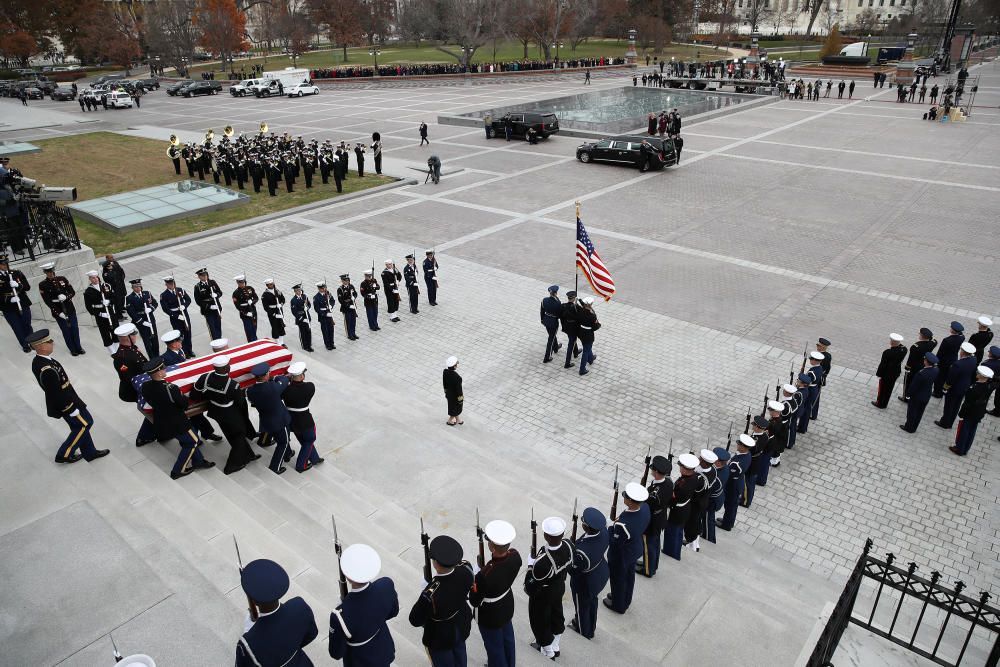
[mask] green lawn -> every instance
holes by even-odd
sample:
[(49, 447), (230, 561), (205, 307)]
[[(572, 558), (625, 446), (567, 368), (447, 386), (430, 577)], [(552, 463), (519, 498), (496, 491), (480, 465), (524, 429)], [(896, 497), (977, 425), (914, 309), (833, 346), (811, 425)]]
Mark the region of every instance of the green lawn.
[[(384, 46), (377, 57), (380, 64), (457, 63), (455, 59), (431, 45), (423, 45), (418, 48), (408, 44)], [(347, 65), (373, 65), (375, 58), (370, 55), (367, 46), (348, 49), (348, 58), (345, 64), (342, 49), (308, 52), (297, 59), (297, 66), (307, 68), (323, 68)], [(580, 44), (574, 52), (567, 43), (559, 51), (560, 59), (567, 60), (579, 57), (624, 56), (628, 42), (609, 39), (592, 39)], [(498, 41), (496, 45), (495, 58), (493, 44), (489, 43), (477, 50), (473, 62), (510, 61), (523, 59), (523, 48), (520, 43), (511, 41)], [(265, 62), (263, 57), (235, 60), (234, 65), (237, 72), (242, 67), (248, 69), (254, 64), (261, 63), (265, 65), (265, 71), (293, 66), (290, 56), (270, 55)], [(693, 58), (699, 53), (703, 58), (718, 57), (718, 52), (707, 46), (696, 47), (672, 45), (656, 56)], [(191, 66), (190, 71), (195, 74), (211, 70), (220, 71), (221, 64)], [(532, 43), (528, 50), (528, 59), (542, 59), (543, 55), (540, 49)]]
[[(15, 166), (29, 176), (49, 185), (77, 186), (79, 201), (186, 179), (186, 170), (182, 163), (182, 176), (174, 174), (173, 165), (166, 155), (166, 142), (125, 136), (106, 132), (96, 132), (31, 142), (42, 148), (42, 152), (18, 157)], [(251, 198), (248, 203), (231, 208), (166, 223), (154, 227), (125, 232), (115, 232), (77, 218), (76, 223), (81, 240), (99, 255), (120, 251), (297, 206), (339, 196), (332, 181), (324, 187), (318, 173), (312, 189), (305, 189), (303, 181), (297, 180), (295, 191), (290, 194), (282, 191), (277, 197), (270, 197), (265, 188), (257, 195), (248, 183), (244, 192)], [(360, 180), (355, 174), (343, 183), (344, 194), (366, 189), (391, 182), (390, 178), (369, 174)], [(92, 156), (106, 156), (95, 160)], [(86, 163), (86, 170), (78, 167)]]

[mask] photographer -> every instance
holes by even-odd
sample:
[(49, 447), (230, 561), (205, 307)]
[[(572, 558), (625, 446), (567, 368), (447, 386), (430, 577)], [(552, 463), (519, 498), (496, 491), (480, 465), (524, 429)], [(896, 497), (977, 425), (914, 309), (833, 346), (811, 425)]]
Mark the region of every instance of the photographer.
[(439, 184), (441, 173), (441, 162), (437, 155), (433, 155), (428, 158), (427, 163), (429, 168), (428, 175), (430, 177), (434, 184)]

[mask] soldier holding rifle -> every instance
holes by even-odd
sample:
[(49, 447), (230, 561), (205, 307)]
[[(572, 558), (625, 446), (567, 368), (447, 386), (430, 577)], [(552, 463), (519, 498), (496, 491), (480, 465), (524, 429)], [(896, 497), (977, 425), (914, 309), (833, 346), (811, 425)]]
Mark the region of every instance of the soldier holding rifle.
[(585, 638), (593, 639), (596, 629), (599, 596), (609, 581), (609, 567), (605, 556), (609, 543), (606, 517), (595, 507), (587, 507), (582, 514), (583, 535), (573, 543), (573, 562), (570, 568), (570, 585), (575, 611), (575, 616), (568, 625)]
[(650, 493), (640, 484), (634, 482), (626, 485), (622, 497), (625, 508), (620, 517), (614, 517), (615, 511), (612, 512), (614, 522), (609, 530), (610, 542), (608, 553), (611, 591), (603, 600), (603, 605), (620, 614), (624, 614), (631, 603), (634, 586), (637, 562), (643, 550), (643, 534), (647, 528), (650, 520), (650, 511), (646, 501)]
[[(648, 464), (647, 471), (651, 471), (653, 479), (647, 488), (648, 494), (647, 503), (650, 510), (650, 520), (647, 528), (642, 536), (643, 544), (643, 556), (636, 568), (639, 573), (647, 577), (654, 576), (658, 568), (662, 532), (667, 525), (667, 519), (669, 515), (669, 506), (673, 491), (673, 483), (670, 478), (672, 466), (672, 453), (667, 458), (660, 455), (654, 456)], [(644, 473), (643, 483), (647, 480)]]
[(567, 522), (557, 517), (548, 517), (541, 522), (545, 544), (536, 551), (533, 547), (530, 562), (530, 578), (526, 579), (525, 588), (529, 596), (529, 621), (535, 640), (530, 646), (550, 659), (560, 655), (560, 639), (565, 627), (565, 621), (562, 608), (562, 598), (565, 591), (565, 582), (573, 556), (572, 546), (564, 537)]
[(373, 548), (365, 544), (353, 544), (344, 549), (339, 558), (341, 572), (350, 589), (330, 615), (329, 654), (334, 659), (343, 660), (345, 665), (367, 665), (388, 667), (395, 658), (395, 645), (386, 621), (399, 615), (398, 597), (391, 578), (385, 577), (377, 578), (381, 568), (381, 559)]
[(425, 545), (425, 576), (430, 573), (428, 565), (433, 567), (433, 579), (426, 584), (410, 611), (408, 619), (411, 625), (423, 628), (422, 642), (427, 650), (433, 667), (452, 667), (466, 664), (467, 658), (465, 642), (470, 633), (472, 615), (468, 602), (468, 596), (474, 582), (473, 568), (463, 557), (462, 547), (454, 537), (439, 535)]
[[(479, 548), (480, 569), (475, 575), (469, 601), (478, 611), (477, 619), (486, 652), (489, 667), (513, 667), (515, 663), (515, 641), (512, 621), (515, 605), (512, 587), (519, 573), (522, 563), (521, 555), (510, 546), (516, 535), (515, 527), (504, 520), (495, 520), (488, 523), (484, 529), (479, 529), (477, 509), (477, 540)], [(489, 562), (485, 562), (484, 539), (491, 555)]]
[(272, 560), (260, 559), (249, 562), (241, 571), (241, 585), (247, 596), (250, 607), (250, 615), (245, 632), (237, 643), (235, 667), (260, 667), (266, 665), (281, 665), (285, 667), (307, 667), (313, 664), (302, 649), (317, 637), (318, 630), (312, 609), (301, 597), (294, 597), (282, 603), (280, 599), (289, 589), (289, 577), (283, 568)]

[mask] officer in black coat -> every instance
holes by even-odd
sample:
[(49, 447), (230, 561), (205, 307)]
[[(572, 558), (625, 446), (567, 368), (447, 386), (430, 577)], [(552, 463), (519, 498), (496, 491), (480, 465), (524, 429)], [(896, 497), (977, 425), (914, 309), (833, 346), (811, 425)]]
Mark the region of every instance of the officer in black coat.
[(570, 586), (576, 615), (570, 622), (569, 626), (585, 638), (593, 639), (596, 629), (599, 596), (609, 581), (609, 568), (606, 558), (609, 541), (606, 517), (594, 507), (587, 507), (581, 515), (583, 534), (573, 545), (573, 561), (570, 567)]
[(897, 333), (891, 333), (889, 347), (883, 352), (875, 374), (879, 379), (876, 399), (870, 403), (879, 409), (885, 409), (892, 394), (895, 384), (901, 373), (901, 367), (907, 352), (906, 348), (902, 345), (903, 336)]
[(48, 306), (62, 333), (68, 349), (73, 357), (84, 353), (80, 339), (77, 317), (75, 307), (72, 301), (75, 296), (75, 291), (69, 282), (65, 277), (56, 275), (53, 261), (40, 266), (46, 277), (39, 284), (39, 292), (42, 300)]
[(419, 313), (418, 306), (419, 289), (417, 281), (418, 272), (415, 262), (414, 256), (411, 254), (406, 256), (406, 265), (403, 270), (403, 274), (408, 294), (411, 313), (415, 314)]
[[(689, 458), (678, 457), (680, 476), (673, 482), (673, 489), (669, 505), (669, 512), (663, 534), (663, 546), (660, 552), (677, 560), (681, 559), (682, 547), (684, 543), (684, 529), (693, 510), (692, 499), (694, 495), (697, 480), (694, 474), (694, 470), (697, 466), (697, 459), (693, 455)], [(686, 468), (685, 462), (691, 466)]]
[(337, 290), (337, 299), (340, 305), (340, 310), (344, 319), (345, 328), (349, 340), (358, 340), (359, 338), (356, 334), (357, 311), (356, 306), (357, 291), (351, 283), (349, 273), (340, 275), (341, 283)]
[(540, 320), (548, 334), (543, 363), (548, 363), (552, 361), (552, 355), (559, 352), (560, 346), (557, 337), (562, 309), (562, 304), (558, 297), (559, 285), (551, 285), (548, 289), (548, 296), (542, 299), (540, 307)]
[(593, 297), (584, 297), (581, 301), (582, 307), (577, 310), (578, 336), (583, 348), (580, 359), (579, 375), (585, 375), (590, 372), (586, 367), (596, 361), (597, 355), (593, 353), (594, 335), (601, 325), (593, 309)]
[(117, 262), (112, 254), (106, 254), (102, 269), (102, 277), (104, 283), (110, 285), (114, 293), (117, 306), (117, 310), (120, 314), (124, 312), (125, 299), (127, 295), (126, 278), (123, 267)]
[[(696, 552), (700, 550), (700, 534), (705, 512), (709, 502), (709, 490), (710, 484), (703, 467), (703, 463), (693, 453), (680, 456), (682, 467), (686, 468), (688, 464), (684, 463), (683, 459), (690, 456), (694, 463), (694, 471), (692, 476), (694, 481), (693, 491), (691, 499), (691, 510), (684, 528), (684, 536), (685, 546)], [(764, 465), (768, 465), (769, 461), (766, 456)]]
[(402, 276), (391, 259), (387, 259), (384, 263), (385, 267), (381, 274), (381, 279), (387, 305), (387, 310), (391, 321), (396, 322), (400, 321), (398, 314), (400, 300), (399, 281), (402, 280)]
[(182, 347), (186, 356), (191, 359), (195, 356), (192, 346), (192, 334), (188, 309), (192, 302), (191, 296), (183, 289), (177, 286), (173, 276), (164, 276), (165, 288), (160, 297), (160, 306), (163, 312), (168, 315), (172, 329), (180, 331), (182, 340)]
[(295, 597), (283, 602), (279, 601), (289, 589), (289, 577), (279, 564), (269, 560), (259, 559), (246, 564), (241, 573), (241, 585), (258, 617), (255, 621), (251, 618), (247, 620), (248, 628), (236, 645), (235, 667), (261, 667), (265, 666), (298, 667), (311, 667), (313, 663), (302, 649), (317, 637), (318, 631), (313, 611), (301, 597)]
[(318, 320), (321, 326), (321, 331), (326, 349), (331, 350), (336, 349), (334, 338), (334, 327), (335, 323), (333, 306), (334, 302), (325, 281), (316, 283), (318, 291), (313, 297), (313, 306)]
[[(133, 383), (133, 379), (144, 372), (143, 369), (148, 360), (135, 344), (138, 331), (133, 323), (124, 323), (116, 328), (114, 333), (118, 340), (117, 347), (112, 355), (112, 362), (119, 377), (119, 386), (118, 393), (120, 400), (134, 405), (138, 398), (138, 394)], [(156, 440), (155, 430), (151, 421), (143, 417), (135, 442), (136, 447), (141, 447)]]
[(205, 319), (212, 341), (222, 337), (221, 320), (222, 307), (221, 300), (223, 293), (217, 282), (210, 278), (206, 267), (196, 271), (199, 281), (193, 288), (194, 300), (199, 307)]
[(956, 454), (964, 457), (971, 448), (979, 424), (985, 415), (990, 394), (992, 390), (991, 384), (995, 376), (993, 370), (986, 366), (979, 366), (976, 370), (976, 380), (964, 395), (963, 402), (958, 414), (960, 420), (956, 435), (955, 444), (948, 449)]
[(570, 368), (574, 365), (571, 360), (579, 356), (580, 350), (577, 344), (578, 332), (578, 311), (579, 307), (576, 301), (577, 295), (576, 291), (571, 290), (566, 293), (567, 301), (561, 305), (560, 314), (560, 321), (562, 330), (568, 337), (567, 350), (564, 368)]
[(964, 327), (960, 322), (954, 321), (950, 323), (950, 332), (941, 342), (936, 353), (938, 360), (939, 373), (935, 381), (932, 394), (934, 398), (944, 398), (944, 385), (948, 378), (948, 373), (952, 364), (957, 360), (961, 345), (965, 342)]
[(32, 361), (32, 372), (45, 395), (47, 417), (55, 419), (63, 419), (69, 427), (70, 433), (60, 446), (54, 460), (59, 463), (72, 463), (84, 458), (89, 461), (106, 456), (110, 450), (97, 450), (91, 436), (91, 431), (94, 421), (85, 404), (75, 391), (62, 365), (52, 357), (54, 343), (47, 329), (40, 329), (29, 334), (26, 339), (28, 343), (35, 352), (35, 356)]
[(972, 344), (976, 349), (975, 355), (977, 363), (981, 363), (986, 350), (993, 338), (994, 334), (990, 328), (993, 323), (991, 318), (985, 315), (978, 318), (977, 324), (979, 329), (969, 337), (968, 342)]
[(140, 393), (153, 412), (154, 430), (157, 441), (164, 442), (176, 438), (180, 445), (180, 452), (170, 474), (173, 480), (188, 475), (196, 469), (214, 467), (216, 463), (205, 460), (198, 448), (198, 437), (185, 412), (189, 404), (188, 399), (177, 386), (166, 380), (166, 367), (161, 356), (148, 361), (143, 371), (151, 378), (143, 383), (140, 389)]
[(626, 485), (622, 497), (625, 508), (620, 514), (609, 529), (610, 542), (608, 553), (608, 560), (610, 572), (610, 591), (603, 601), (604, 606), (620, 614), (624, 614), (631, 604), (634, 587), (637, 562), (643, 552), (643, 535), (648, 527), (650, 516), (649, 506), (645, 502), (648, 498), (648, 491), (639, 483), (633, 482)]
[(422, 642), (428, 653), (433, 667), (450, 667), (467, 664), (467, 656), (465, 643), (470, 633), (472, 614), (468, 600), (469, 594), (474, 584), (473, 567), (464, 559), (462, 547), (455, 539), (445, 535), (440, 535), (431, 540), (429, 547), (434, 576), (424, 587), (409, 613), (408, 620), (413, 627), (423, 627)]
[(143, 289), (141, 279), (135, 279), (130, 282), (132, 290), (126, 298), (126, 309), (131, 320), (136, 326), (142, 338), (148, 357), (154, 357), (159, 354), (159, 342), (156, 321), (153, 314), (158, 307), (158, 303), (151, 293)]
[(256, 306), (259, 301), (259, 297), (253, 287), (247, 284), (245, 275), (241, 274), (234, 277), (237, 287), (232, 294), (232, 300), (238, 311), (243, 325), (247, 342), (253, 342), (257, 340), (257, 320), (258, 316)]
[(515, 604), (512, 588), (518, 576), (522, 563), (521, 555), (510, 546), (516, 535), (513, 525), (506, 521), (495, 520), (486, 524), (483, 530), (491, 557), (488, 563), (480, 563), (481, 569), (475, 574), (474, 585), (469, 596), (470, 604), (478, 610), (477, 621), (487, 655), (488, 665), (498, 667), (512, 667), (515, 663), (515, 640), (512, 622)]
[(562, 599), (565, 591), (565, 582), (573, 557), (573, 550), (569, 541), (564, 539), (566, 522), (559, 517), (547, 517), (541, 524), (545, 543), (529, 559), (530, 576), (525, 585), (529, 598), (528, 612), (530, 626), (535, 639), (530, 645), (548, 658), (556, 657), (560, 651), (560, 639), (565, 627)]
[(643, 535), (643, 558), (637, 565), (637, 571), (648, 578), (654, 576), (658, 568), (662, 532), (667, 524), (673, 491), (673, 483), (670, 477), (672, 466), (671, 459), (658, 454), (650, 460), (650, 469), (652, 480), (647, 489), (648, 497), (646, 501), (650, 511), (650, 521)]
[(18, 342), (24, 352), (30, 352), (31, 348), (25, 339), (33, 332), (31, 311), (30, 307), (32, 303), (27, 294), (30, 290), (30, 285), (23, 273), (18, 269), (11, 270), (6, 255), (0, 254), (0, 307)]
[(313, 351), (312, 345), (311, 322), (312, 317), (311, 312), (312, 308), (310, 300), (304, 293), (301, 283), (292, 286), (294, 294), (290, 302), (290, 309), (294, 318), (299, 331), (300, 343), (304, 351), (311, 352)]
[(963, 397), (975, 380), (977, 363), (975, 357), (975, 348), (970, 342), (964, 342), (960, 348), (959, 357), (951, 366), (943, 388), (945, 392), (942, 416), (934, 423), (942, 428), (950, 429), (959, 411)]
[(193, 398), (208, 401), (207, 414), (218, 423), (231, 448), (223, 472), (228, 475), (243, 468), (252, 461), (260, 458), (249, 445), (247, 427), (248, 419), (245, 392), (230, 375), (230, 356), (220, 353), (212, 358), (213, 371), (199, 376), (195, 382), (191, 392)]
[(439, 267), (435, 254), (433, 250), (427, 250), (425, 254), (426, 256), (422, 265), (424, 281), (427, 288), (428, 303), (432, 306), (437, 306), (436, 300), (438, 285), (437, 271)]
[(915, 433), (921, 420), (926, 407), (932, 395), (934, 383), (939, 375), (938, 360), (935, 354), (928, 352), (924, 356), (924, 367), (919, 372), (914, 374), (911, 380), (909, 390), (910, 394), (908, 404), (906, 422), (899, 427), (908, 433)]
[(374, 271), (373, 270), (365, 270), (365, 277), (360, 286), (360, 292), (363, 300), (369, 327), (373, 331), (381, 330), (378, 324), (378, 292), (380, 288), (378, 282), (374, 277)]
[(290, 416), (289, 430), (294, 433), (301, 446), (295, 466), (296, 471), (301, 473), (316, 465), (323, 463), (324, 459), (320, 457), (315, 446), (316, 436), (316, 425), (309, 408), (311, 401), (315, 394), (315, 384), (305, 381), (306, 363), (299, 361), (288, 366), (289, 384), (281, 396)]
[(1000, 385), (1000, 346), (994, 345), (988, 349), (987, 359), (981, 364), (991, 369), (994, 373), (994, 377), (990, 385), (994, 392), (993, 396), (994, 404), (993, 409), (986, 413), (995, 416), (1000, 416)]
[(913, 378), (924, 366), (924, 360), (927, 352), (933, 352), (937, 344), (930, 329), (924, 327), (919, 330), (917, 341), (909, 347), (909, 351), (905, 367), (905, 373), (903, 383), (903, 390), (902, 395), (897, 398), (906, 403), (909, 399), (909, 385)]
[[(715, 530), (716, 526), (714, 521), (716, 501), (722, 494), (724, 490), (723, 483), (719, 476), (719, 469), (717, 465), (720, 458), (713, 450), (703, 449), (698, 453), (701, 465), (699, 469), (706, 477), (708, 484), (707, 500), (702, 518), (702, 524), (699, 537), (705, 537), (709, 542), (716, 543)], [(697, 551), (700, 541), (695, 544)]]
[(395, 646), (386, 621), (397, 616), (399, 611), (398, 596), (391, 579), (387, 577), (376, 578), (381, 568), (381, 560), (373, 548), (364, 544), (352, 544), (343, 550), (340, 560), (340, 567), (349, 587), (348, 593), (330, 615), (329, 653), (332, 658), (344, 661), (345, 665), (389, 666), (395, 660)]
[(101, 283), (97, 270), (93, 270), (86, 273), (90, 284), (83, 292), (83, 299), (86, 310), (93, 316), (104, 346), (109, 353), (113, 352), (116, 339), (113, 332), (120, 318), (118, 308), (112, 288), (106, 283)]
[(732, 456), (728, 464), (729, 472), (725, 490), (724, 507), (724, 514), (722, 518), (716, 521), (717, 527), (729, 531), (734, 526), (737, 512), (745, 493), (745, 477), (750, 469), (752, 457), (750, 452), (756, 447), (756, 441), (748, 434), (744, 433), (739, 435), (737, 443), (737, 453)]
[(290, 413), (281, 398), (289, 383), (289, 377), (282, 375), (271, 378), (270, 368), (266, 362), (260, 362), (250, 370), (256, 382), (247, 388), (246, 395), (250, 405), (257, 409), (259, 416), (259, 430), (261, 434), (268, 434), (276, 445), (268, 468), (280, 475), (287, 469), (281, 464), (291, 460), (295, 453), (290, 447), (288, 431), (291, 421)]
[(282, 292), (276, 288), (273, 279), (269, 278), (265, 280), (265, 288), (260, 297), (262, 306), (268, 318), (271, 330), (271, 337), (278, 343), (284, 345), (283, 338), (285, 334), (284, 307), (285, 298)]

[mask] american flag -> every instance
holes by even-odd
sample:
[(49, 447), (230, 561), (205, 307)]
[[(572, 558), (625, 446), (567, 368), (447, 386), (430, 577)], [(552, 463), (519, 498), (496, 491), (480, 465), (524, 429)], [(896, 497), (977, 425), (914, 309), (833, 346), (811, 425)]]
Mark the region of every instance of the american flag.
[(576, 219), (577, 225), (576, 264), (583, 272), (595, 293), (608, 301), (615, 292), (615, 285), (610, 273), (598, 254), (578, 214)]

